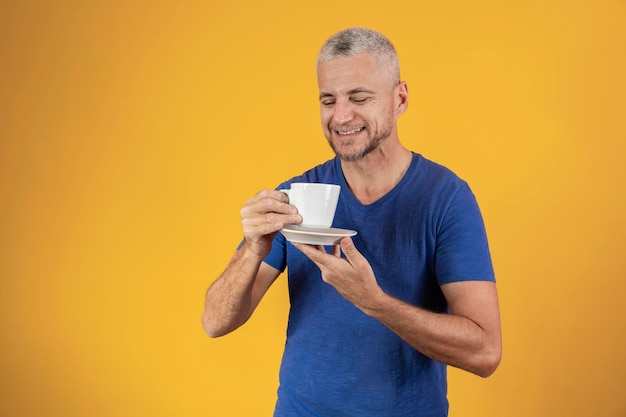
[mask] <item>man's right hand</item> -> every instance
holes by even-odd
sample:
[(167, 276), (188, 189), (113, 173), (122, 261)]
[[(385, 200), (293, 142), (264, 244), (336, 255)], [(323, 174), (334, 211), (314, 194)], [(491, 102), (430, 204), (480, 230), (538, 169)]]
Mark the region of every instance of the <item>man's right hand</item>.
[(284, 193), (273, 190), (262, 190), (246, 202), (244, 206), (240, 211), (242, 227), (246, 243), (247, 249), (257, 256), (264, 258), (270, 251), (273, 239), (278, 231), (288, 224), (298, 224), (303, 220), (294, 206), (288, 204), (288, 197)]

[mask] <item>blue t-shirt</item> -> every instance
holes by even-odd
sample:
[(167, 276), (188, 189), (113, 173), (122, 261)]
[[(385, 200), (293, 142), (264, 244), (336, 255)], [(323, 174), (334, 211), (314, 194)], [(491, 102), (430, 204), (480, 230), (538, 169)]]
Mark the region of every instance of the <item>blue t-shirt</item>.
[[(280, 270), (287, 269), (291, 305), (284, 353), (280, 373), (280, 384), (274, 417), (316, 416), (333, 417), (351, 416), (366, 417), (444, 417), (448, 412), (446, 366), (421, 354), (376, 320), (366, 315), (341, 296), (329, 285), (322, 281), (319, 269), (279, 233), (265, 262)], [(387, 194), (372, 204), (362, 205), (351, 193), (344, 179), (339, 159), (335, 158), (282, 184), (277, 188), (288, 188), (291, 182), (313, 182), (338, 184), (342, 187), (333, 226), (359, 232), (353, 239), (356, 247), (370, 263), (379, 284), (385, 292), (408, 303), (436, 312), (448, 313), (447, 304), (439, 285), (457, 281), (476, 280), (495, 281), (483, 220), (474, 196), (466, 183), (449, 170), (414, 153), (410, 167), (400, 182)]]

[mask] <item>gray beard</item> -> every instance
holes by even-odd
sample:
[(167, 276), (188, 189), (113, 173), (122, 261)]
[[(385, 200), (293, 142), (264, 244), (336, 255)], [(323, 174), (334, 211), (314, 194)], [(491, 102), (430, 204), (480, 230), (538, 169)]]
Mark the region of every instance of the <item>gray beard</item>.
[(354, 153), (349, 154), (345, 153), (340, 153), (332, 140), (328, 139), (328, 142), (337, 157), (339, 157), (342, 161), (351, 162), (355, 162), (360, 161), (366, 156), (379, 147), (382, 142), (390, 136), (391, 132), (391, 128), (389, 127), (384, 130), (385, 131), (380, 132), (369, 140), (364, 148)]

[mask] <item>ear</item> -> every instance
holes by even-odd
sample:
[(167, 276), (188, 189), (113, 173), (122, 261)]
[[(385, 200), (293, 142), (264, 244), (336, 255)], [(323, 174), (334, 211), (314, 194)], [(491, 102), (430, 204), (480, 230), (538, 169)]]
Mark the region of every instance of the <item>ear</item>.
[(405, 112), (408, 106), (408, 87), (406, 82), (402, 81), (396, 85), (394, 93), (395, 105), (395, 109), (396, 117), (398, 117)]

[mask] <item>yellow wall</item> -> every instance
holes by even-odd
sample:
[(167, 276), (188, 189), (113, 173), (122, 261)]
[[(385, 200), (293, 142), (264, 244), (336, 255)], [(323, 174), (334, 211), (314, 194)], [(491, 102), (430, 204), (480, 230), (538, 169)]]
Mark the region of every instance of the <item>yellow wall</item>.
[(483, 0), (323, 1), (312, 4), (283, 0), (230, 2), (182, 1), (2, 1), (0, 20), (0, 416), (270, 416), (273, 405), (287, 312), (286, 281), (281, 278), (246, 326), (230, 336), (213, 341), (204, 335), (199, 321), (205, 289), (224, 266), (240, 238), (239, 208), (249, 196), (332, 156), (319, 127), (314, 61), (318, 48), (328, 35), (346, 26), (363, 25), (384, 31), (394, 42), (401, 56), (402, 76), (409, 83), (410, 105), (399, 126), (405, 145), (453, 169), (470, 182), (482, 206), (490, 238), (501, 297), (505, 349), (501, 369), (487, 381), (452, 369), (450, 373), (451, 417), (626, 416), (626, 358), (625, 164), (626, 138), (626, 3), (622, 0)]

